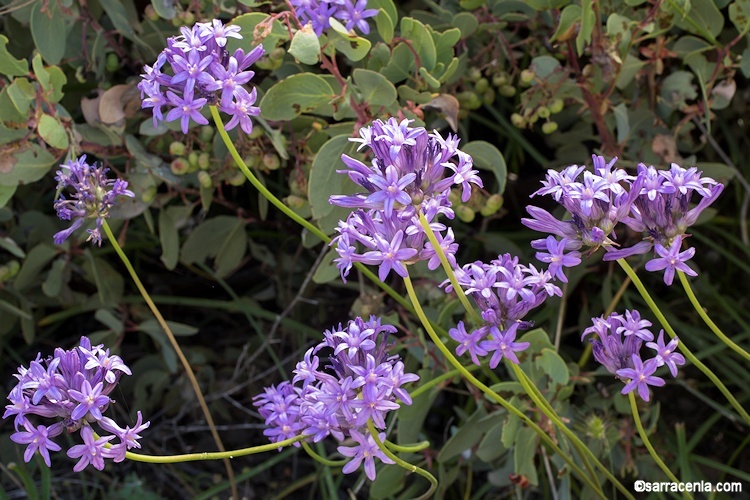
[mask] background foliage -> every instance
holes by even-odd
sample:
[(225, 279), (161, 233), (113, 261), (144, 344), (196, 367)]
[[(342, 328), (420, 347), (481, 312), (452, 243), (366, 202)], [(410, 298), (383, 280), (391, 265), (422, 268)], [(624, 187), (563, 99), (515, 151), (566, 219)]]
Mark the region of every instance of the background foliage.
[[(229, 133), (247, 163), (277, 197), (330, 234), (346, 211), (328, 204), (328, 196), (354, 190), (346, 176), (336, 174), (342, 153), (357, 155), (349, 140), (359, 126), (388, 115), (413, 119), (431, 129), (456, 130), (482, 173), (485, 187), (464, 205), (455, 197), (460, 264), (511, 252), (533, 262), (528, 241), (540, 237), (519, 225), (529, 196), (547, 168), (587, 163), (593, 151), (620, 158), (618, 165), (693, 165), (730, 186), (693, 234), (699, 277), (694, 281), (700, 300), (736, 342), (747, 345), (749, 334), (747, 213), (750, 187), (747, 183), (750, 2), (746, 0), (554, 0), (368, 1), (379, 12), (368, 35), (353, 35), (336, 23), (320, 38), (296, 25), (279, 1), (0, 0), (0, 380), (9, 389), (16, 366), (85, 335), (116, 348), (134, 372), (122, 385), (115, 413), (133, 414), (138, 408), (153, 422), (143, 441), (147, 453), (166, 454), (214, 449), (189, 386), (164, 335), (106, 244), (98, 249), (73, 238), (57, 248), (51, 236), (64, 225), (53, 214), (55, 166), (82, 153), (99, 160), (127, 180), (137, 197), (118, 206), (112, 227), (182, 342), (229, 448), (263, 443), (262, 422), (249, 402), (264, 386), (288, 378), (295, 363), (323, 330), (354, 315), (384, 314), (400, 328), (398, 349), (425, 382), (447, 371), (444, 361), (426, 341), (415, 320), (365, 280), (340, 283), (329, 249), (274, 209), (247, 184), (212, 127), (194, 127), (184, 136), (176, 123), (154, 127), (135, 87), (144, 64), (151, 64), (178, 27), (217, 17), (241, 26), (244, 40), (230, 40), (230, 49), (264, 44), (267, 55), (255, 66), (262, 115), (252, 134)], [(619, 383), (589, 361), (581, 364), (580, 332), (616, 298), (622, 308), (645, 308), (634, 289), (617, 294), (625, 278), (618, 268), (595, 257), (573, 272), (563, 300), (549, 300), (534, 318), (537, 328), (523, 336), (537, 355), (521, 365), (591, 449), (626, 481), (662, 478), (636, 435)], [(395, 442), (432, 441), (426, 457), (446, 497), (508, 495), (519, 484), (524, 492), (550, 490), (579, 494), (569, 477), (546, 477), (547, 456), (532, 433), (459, 380), (431, 391), (399, 411)], [(656, 447), (681, 480), (749, 480), (748, 432), (701, 373), (690, 368), (656, 395), (645, 416)], [(226, 488), (220, 463), (183, 464), (178, 467), (112, 464), (102, 473), (74, 474), (63, 456), (53, 460), (53, 472), (22, 462), (20, 450), (9, 441), (10, 421), (0, 426), (1, 494), (52, 486), (59, 496), (112, 494), (115, 498), (208, 495)], [(292, 450), (234, 460), (246, 493), (266, 497), (306, 487), (311, 497), (334, 497), (369, 488), (361, 479), (323, 468)], [(679, 290), (666, 289), (657, 275), (644, 277), (673, 326), (746, 406), (750, 396), (749, 366), (712, 336)], [(431, 317), (446, 329), (456, 324), (460, 306), (436, 287), (443, 275), (415, 265), (419, 293)], [(383, 468), (368, 493), (377, 498), (422, 492), (425, 486), (396, 467)], [(535, 419), (541, 419), (511, 376), (486, 370), (480, 376)]]

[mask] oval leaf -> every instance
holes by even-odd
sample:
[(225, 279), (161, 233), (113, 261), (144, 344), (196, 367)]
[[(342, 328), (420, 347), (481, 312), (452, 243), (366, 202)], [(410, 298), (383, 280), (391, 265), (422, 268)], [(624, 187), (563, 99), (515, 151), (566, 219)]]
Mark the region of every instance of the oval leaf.
[(321, 105), (328, 103), (333, 97), (333, 90), (326, 80), (319, 76), (309, 73), (304, 73), (291, 76), (271, 87), (263, 98), (260, 104), (262, 116), (268, 120), (290, 120), (300, 115), (311, 111)]

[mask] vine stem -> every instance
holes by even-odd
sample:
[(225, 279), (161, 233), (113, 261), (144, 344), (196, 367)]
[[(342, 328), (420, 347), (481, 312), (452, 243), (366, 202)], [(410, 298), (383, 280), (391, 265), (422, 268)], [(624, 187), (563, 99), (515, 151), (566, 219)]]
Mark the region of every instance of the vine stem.
[(130, 452), (126, 452), (126, 458), (135, 461), (147, 463), (178, 463), (191, 461), (214, 460), (228, 460), (237, 457), (277, 450), (292, 445), (297, 442), (312, 436), (309, 435), (301, 435), (283, 441), (252, 447), (235, 450), (216, 452), (207, 452), (177, 455), (161, 456), (143, 455)]
[(524, 371), (516, 364), (508, 361), (517, 378), (533, 401), (571, 441), (573, 445), (581, 456), (585, 466), (592, 476), (596, 477), (587, 458), (591, 458), (598, 469), (602, 471), (607, 479), (628, 498), (633, 498), (629, 490), (599, 461), (574, 432), (571, 431), (558, 416), (550, 404), (541, 393)]
[[(656, 452), (651, 443), (641, 421), (635, 397), (635, 391), (631, 391), (628, 395), (632, 414), (641, 439), (645, 445), (654, 460), (671, 481), (677, 484), (680, 484), (680, 482), (662, 460)], [(682, 494), (687, 498), (693, 498), (685, 492)]]
[[(300, 216), (287, 206), (265, 187), (246, 165), (226, 131), (223, 122), (216, 106), (210, 106), (211, 114), (219, 134), (232, 157), (240, 169), (253, 186), (267, 199), (284, 214), (320, 239), (326, 244), (330, 244), (331, 238), (313, 224)], [(384, 291), (400, 305), (413, 314), (414, 310), (409, 301), (405, 299), (392, 288), (378, 279), (376, 275), (363, 264), (355, 261), (354, 266), (376, 285)]]
[(368, 418), (367, 425), (367, 429), (378, 447), (383, 453), (401, 467), (411, 472), (416, 473), (427, 479), (430, 483), (430, 487), (427, 491), (416, 500), (423, 500), (429, 498), (434, 492), (438, 485), (438, 481), (432, 474), (425, 470), (401, 459), (391, 452), (385, 444), (379, 439), (378, 432), (371, 420)]
[[(142, 283), (136, 271), (122, 249), (107, 222), (104, 218), (102, 225), (111, 244), (125, 266), (139, 291), (159, 324), (165, 332), (185, 371), (196, 396), (217, 447), (223, 453), (225, 448), (221, 440), (198, 382), (192, 369), (169, 326)], [(223, 460), (231, 487), (233, 498), (240, 499), (232, 467), (228, 459)]]
[(466, 380), (479, 389), (493, 401), (501, 405), (509, 412), (517, 417), (538, 434), (541, 440), (558, 454), (573, 471), (587, 484), (591, 487), (594, 492), (602, 498), (606, 498), (599, 484), (595, 483), (556, 443), (534, 422), (525, 414), (479, 380), (456, 359), (447, 347), (443, 343), (428, 320), (418, 300), (407, 269), (407, 276), (403, 278), (408, 295), (423, 326), (435, 345), (450, 363)]
[(701, 305), (693, 291), (688, 279), (683, 271), (678, 270), (677, 273), (684, 289), (692, 305), (706, 324), (719, 339), (720, 339), (729, 347), (750, 362), (750, 354), (725, 335), (722, 331), (711, 319)]
[(416, 453), (425, 449), (429, 448), (431, 442), (427, 441), (422, 441), (422, 442), (410, 445), (399, 445), (386, 440), (384, 443), (386, 447), (394, 451), (404, 453)]
[[(750, 423), (750, 416), (747, 411), (743, 408), (733, 395), (715, 374), (692, 353), (681, 339), (678, 343), (678, 348), (686, 358), (703, 372), (715, 385), (740, 415), (745, 422)], [(630, 278), (653, 313), (657, 318), (668, 335), (672, 338), (677, 337), (676, 333), (650, 295), (640, 279), (626, 260), (621, 258), (617, 260), (618, 263)]]
[(472, 322), (477, 326), (482, 324), (481, 319), (474, 308), (470, 303), (462, 288), (458, 282), (452, 267), (448, 261), (446, 256), (426, 218), (420, 209), (418, 215), (419, 221), (430, 243), (438, 256), (444, 270), (453, 287), (454, 292), (457, 294), (459, 300), (471, 318)]
[(301, 444), (303, 448), (311, 458), (313, 458), (316, 462), (320, 463), (325, 466), (332, 467), (341, 467), (347, 463), (347, 460), (342, 460), (338, 461), (330, 460), (322, 456), (315, 452), (309, 444), (303, 441)]

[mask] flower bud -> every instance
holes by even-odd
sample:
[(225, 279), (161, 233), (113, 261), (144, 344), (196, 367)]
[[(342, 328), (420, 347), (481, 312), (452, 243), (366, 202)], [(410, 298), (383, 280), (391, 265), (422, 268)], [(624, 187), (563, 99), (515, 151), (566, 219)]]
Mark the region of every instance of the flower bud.
[(209, 173), (205, 171), (200, 171), (197, 175), (199, 183), (203, 188), (210, 188), (213, 184), (212, 178), (211, 177)]
[(564, 107), (564, 101), (561, 99), (554, 99), (549, 102), (547, 106), (552, 114), (556, 114), (562, 111)]
[(262, 163), (265, 169), (270, 170), (277, 170), (280, 166), (280, 158), (274, 153), (266, 153), (262, 159)]
[(504, 201), (502, 196), (498, 194), (493, 194), (487, 199), (485, 204), (482, 208), (480, 212), (482, 216), (488, 216), (493, 214), (497, 212), (502, 206)]
[(187, 173), (190, 167), (188, 161), (184, 158), (177, 158), (171, 162), (170, 167), (171, 170), (174, 175), (183, 175)]
[(185, 154), (186, 148), (185, 144), (177, 141), (173, 141), (169, 146), (169, 154), (173, 156), (182, 156)]
[(513, 125), (518, 128), (523, 128), (526, 126), (526, 122), (524, 118), (521, 114), (517, 113), (513, 113), (510, 118), (510, 120)]
[(501, 96), (506, 97), (513, 97), (516, 93), (516, 88), (511, 85), (507, 84), (500, 86), (498, 90)]
[(227, 183), (228, 183), (233, 186), (240, 186), (244, 184), (247, 180), (247, 179), (242, 171), (236, 171), (228, 180), (227, 178)]
[(476, 81), (475, 86), (475, 91), (480, 94), (484, 93), (489, 87), (489, 83), (488, 79), (483, 77)]
[(556, 122), (552, 121), (548, 121), (542, 125), (542, 131), (543, 133), (548, 135), (553, 133), (558, 130), (558, 125)]
[(476, 214), (474, 210), (464, 205), (460, 205), (456, 207), (455, 212), (459, 219), (463, 222), (467, 223), (471, 223), (474, 219)]
[(201, 170), (208, 170), (210, 166), (210, 156), (209, 154), (204, 152), (205, 153), (201, 153), (198, 157), (198, 165)]
[(210, 126), (206, 125), (200, 127), (199, 136), (199, 140), (203, 142), (207, 142), (211, 141), (214, 135), (214, 128)]

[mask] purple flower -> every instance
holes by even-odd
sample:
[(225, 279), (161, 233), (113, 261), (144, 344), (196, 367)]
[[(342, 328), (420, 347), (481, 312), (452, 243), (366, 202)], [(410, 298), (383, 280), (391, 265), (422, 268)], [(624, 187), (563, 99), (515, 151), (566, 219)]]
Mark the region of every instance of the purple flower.
[(346, 0), (343, 3), (343, 8), (338, 11), (335, 16), (346, 22), (345, 27), (348, 31), (356, 27), (365, 34), (369, 34), (370, 28), (366, 18), (373, 17), (379, 13), (378, 9), (367, 9), (367, 0), (357, 0), (357, 3), (353, 5), (351, 0)]
[(461, 321), (457, 324), (457, 328), (450, 328), (449, 333), (450, 337), (459, 343), (455, 353), (461, 357), (465, 352), (469, 352), (472, 360), (476, 365), (480, 365), (481, 363), (477, 356), (484, 356), (488, 354), (486, 350), (480, 346), (480, 342), (487, 336), (488, 328), (484, 327), (473, 330), (470, 334), (466, 332), (464, 323)]
[(91, 427), (87, 426), (81, 428), (80, 434), (84, 441), (84, 444), (72, 446), (66, 454), (71, 458), (80, 458), (79, 462), (74, 466), (73, 470), (78, 473), (91, 464), (98, 470), (103, 470), (104, 466), (104, 458), (109, 458), (108, 451), (104, 446), (115, 437), (111, 435), (95, 439)]
[(68, 392), (71, 398), (79, 403), (71, 413), (71, 418), (75, 420), (80, 420), (89, 412), (97, 421), (102, 418), (100, 407), (108, 405), (110, 401), (108, 397), (101, 395), (103, 389), (103, 385), (100, 381), (93, 388), (88, 380), (83, 380), (80, 392), (70, 388)]
[(677, 365), (685, 365), (685, 359), (680, 353), (676, 352), (678, 343), (678, 337), (675, 336), (668, 344), (664, 345), (664, 330), (661, 330), (656, 343), (652, 342), (646, 343), (646, 346), (656, 351), (656, 355), (654, 358), (658, 366), (667, 365), (673, 377), (677, 377)]
[[(42, 360), (41, 355), (31, 362), (30, 368), (20, 367), (16, 376), (18, 383), (10, 392), (8, 398), (12, 404), (7, 405), (3, 419), (15, 414), (15, 427), (23, 426), (27, 432), (18, 432), (11, 437), (15, 442), (29, 445), (26, 451), (27, 462), (37, 449), (50, 467), (49, 451), (60, 451), (60, 446), (48, 439), (61, 434), (64, 429), (69, 435), (80, 430), (85, 444), (72, 447), (68, 452), (71, 457), (83, 457), (74, 470), (79, 471), (91, 462), (99, 469), (103, 468), (103, 458), (114, 458), (116, 462), (124, 459), (126, 449), (138, 446), (139, 433), (148, 427), (149, 423), (142, 423), (142, 415), (138, 411), (138, 420), (135, 427), (122, 429), (111, 419), (102, 414), (111, 401), (108, 395), (114, 391), (121, 375), (132, 373), (119, 356), (110, 355), (101, 345), (93, 346), (86, 337), (81, 337), (80, 345), (70, 350), (55, 349), (54, 355)], [(112, 432), (122, 440), (110, 450), (102, 450), (101, 446), (116, 436), (106, 436), (94, 442), (91, 426), (95, 421), (104, 432)], [(54, 419), (50, 426), (36, 425), (31, 421), (40, 418)]]
[(626, 310), (624, 316), (618, 315), (621, 326), (616, 328), (616, 333), (626, 336), (634, 335), (644, 341), (649, 341), (653, 340), (653, 333), (649, 330), (646, 329), (653, 324), (647, 320), (642, 320), (638, 311), (636, 310)]
[(574, 267), (581, 263), (580, 252), (575, 251), (564, 254), (568, 240), (564, 238), (558, 242), (555, 237), (550, 235), (545, 239), (546, 248), (549, 253), (541, 252), (536, 252), (536, 258), (542, 262), (549, 263), (549, 272), (558, 279), (563, 282), (567, 282), (567, 278), (563, 271), (563, 267)]
[(24, 461), (28, 463), (38, 450), (47, 466), (51, 467), (49, 451), (60, 451), (61, 447), (50, 439), (62, 433), (63, 427), (60, 422), (49, 427), (42, 425), (35, 427), (28, 422), (24, 424), (27, 432), (17, 432), (11, 435), (11, 440), (17, 443), (28, 445), (24, 453)]
[[(228, 38), (242, 39), (239, 26), (224, 26), (220, 20), (215, 19), (210, 23), (197, 23), (191, 28), (184, 27), (180, 29), (181, 35), (167, 39), (167, 47), (162, 51), (153, 67), (145, 66), (141, 81), (137, 86), (141, 90), (142, 108), (153, 108), (154, 126), (164, 119), (162, 107), (171, 108), (166, 115), (166, 121), (180, 120), (183, 133), (187, 133), (191, 119), (198, 124), (207, 124), (208, 120), (200, 112), (205, 105), (217, 105), (221, 111), (233, 116), (224, 128), (228, 130), (240, 125), (243, 131), (249, 134), (252, 130), (252, 122), (249, 117), (259, 115), (259, 108), (255, 107), (256, 93), (255, 87), (249, 93), (244, 86), (254, 77), (254, 71), (245, 71), (263, 55), (263, 47), (259, 45), (247, 54), (240, 48), (230, 55), (226, 48)], [(163, 67), (171, 68), (172, 75), (162, 71)]]
[(86, 163), (86, 154), (74, 161), (70, 160), (64, 164), (60, 165), (61, 169), (57, 171), (55, 178), (58, 182), (58, 189), (73, 188), (72, 198), (67, 200), (61, 191), (60, 197), (54, 204), (58, 217), (62, 220), (74, 220), (73, 224), (67, 229), (54, 234), (54, 244), (61, 244), (88, 219), (94, 219), (96, 223), (95, 228), (88, 230), (89, 235), (88, 239), (100, 245), (102, 241), (101, 230), (103, 219), (109, 217), (109, 210), (114, 204), (117, 196), (124, 196), (135, 197), (134, 193), (126, 189), (129, 183), (120, 179), (112, 180), (106, 177), (107, 169), (101, 166), (97, 167)]
[(403, 231), (398, 230), (391, 241), (388, 241), (376, 234), (375, 242), (377, 246), (377, 250), (367, 252), (362, 256), (364, 263), (379, 264), (379, 271), (378, 276), (381, 281), (385, 281), (392, 268), (399, 276), (406, 277), (408, 273), (402, 262), (407, 261), (419, 253), (415, 248), (402, 248), (404, 236)]
[[(394, 464), (395, 462), (384, 454), (378, 447), (371, 435), (366, 436), (355, 430), (350, 430), (350, 437), (358, 444), (354, 446), (339, 446), (337, 449), (341, 455), (352, 458), (341, 470), (347, 474), (357, 471), (364, 460), (365, 475), (372, 481), (376, 479), (375, 460), (376, 456), (381, 462), (388, 464)], [(385, 439), (385, 434), (380, 433), (378, 437), (381, 442)]]
[(495, 369), (503, 357), (515, 364), (520, 363), (515, 353), (525, 350), (530, 346), (530, 342), (515, 342), (516, 336), (516, 332), (520, 323), (515, 323), (502, 333), (496, 326), (490, 326), (490, 340), (481, 342), (480, 347), (489, 352), (494, 351), (489, 363), (490, 368)]
[[(368, 421), (383, 429), (388, 412), (401, 408), (396, 398), (406, 405), (411, 404), (411, 398), (403, 385), (420, 379), (417, 375), (405, 372), (405, 368), (398, 355), (389, 355), (389, 335), (397, 331), (391, 325), (382, 325), (380, 319), (373, 316), (368, 321), (358, 318), (324, 332), (322, 342), (305, 353), (304, 361), (298, 362), (293, 383), (285, 382), (265, 389), (263, 393), (254, 397), (254, 404), (268, 427), (264, 432), (273, 442), (301, 435), (316, 443), (330, 435), (339, 441), (365, 433)], [(322, 369), (319, 354), (324, 350), (330, 352), (329, 365)], [(352, 471), (360, 466), (358, 462), (350, 467)], [(302, 387), (292, 385), (302, 381)]]
[(680, 236), (676, 236), (668, 250), (660, 244), (656, 242), (655, 247), (655, 251), (661, 257), (653, 259), (646, 263), (645, 268), (649, 271), (658, 271), (665, 268), (664, 281), (670, 287), (674, 278), (675, 270), (679, 270), (690, 276), (695, 276), (698, 274), (688, 266), (685, 262), (693, 257), (695, 253), (695, 248), (689, 248), (682, 252), (679, 251), (683, 240)]
[(622, 394), (627, 394), (637, 389), (639, 395), (644, 401), (649, 402), (649, 385), (659, 387), (665, 385), (665, 381), (662, 379), (653, 375), (658, 365), (655, 359), (650, 359), (644, 364), (639, 355), (633, 353), (632, 358), (633, 368), (624, 368), (617, 371), (617, 375), (622, 378), (629, 380), (622, 390)]
[[(340, 172), (348, 175), (352, 181), (362, 187), (364, 191), (353, 195), (335, 195), (330, 197), (330, 204), (355, 209), (337, 228), (338, 234), (330, 244), (335, 246), (339, 256), (336, 262), (344, 281), (354, 262), (372, 265), (379, 264), (381, 277), (391, 269), (406, 277), (405, 265), (426, 259), (430, 269), (438, 268), (440, 261), (419, 220), (419, 213), (423, 214), (435, 235), (449, 262), (455, 264), (455, 253), (458, 248), (452, 233), (443, 237), (446, 226), (436, 220), (440, 214), (452, 219), (454, 215), (449, 198), (452, 186), (462, 186), (464, 202), (471, 194), (471, 183), (482, 188), (482, 182), (473, 166), (471, 157), (457, 149), (458, 139), (452, 135), (445, 139), (435, 132), (430, 134), (422, 127), (410, 127), (410, 121), (391, 118), (387, 121), (375, 120), (370, 127), (361, 127), (359, 138), (351, 140), (369, 148), (374, 156), (370, 166), (346, 155), (342, 155), (342, 160), (348, 169)], [(389, 264), (383, 254), (407, 249)], [(399, 248), (392, 244), (400, 233)], [(457, 155), (458, 165), (453, 163)]]

